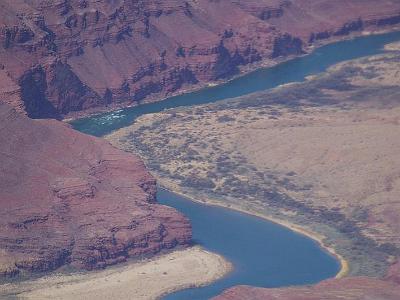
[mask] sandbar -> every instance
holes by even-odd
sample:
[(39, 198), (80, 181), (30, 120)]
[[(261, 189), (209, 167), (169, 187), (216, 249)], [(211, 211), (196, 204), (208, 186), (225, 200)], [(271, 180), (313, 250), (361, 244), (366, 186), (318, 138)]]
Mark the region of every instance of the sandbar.
[(110, 299), (132, 299), (141, 300), (158, 299), (163, 295), (186, 288), (206, 285), (224, 276), (232, 270), (232, 265), (221, 256), (205, 250), (200, 247), (196, 246), (184, 250), (180, 250), (141, 262), (137, 262), (104, 270), (82, 274), (52, 275), (35, 280), (16, 284), (8, 284), (1, 286), (0, 296), (12, 296), (23, 299), (55, 299), (70, 300), (83, 299), (88, 300), (93, 299), (97, 300)]

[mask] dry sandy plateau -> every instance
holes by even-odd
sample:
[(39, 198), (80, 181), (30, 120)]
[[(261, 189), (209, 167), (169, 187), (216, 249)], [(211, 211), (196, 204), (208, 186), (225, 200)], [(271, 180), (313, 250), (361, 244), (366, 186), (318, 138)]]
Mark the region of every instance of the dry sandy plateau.
[(208, 105), (175, 109), (156, 114), (143, 116), (131, 126), (120, 130), (106, 137), (117, 147), (139, 153), (146, 165), (164, 186), (194, 198), (199, 195), (213, 203), (253, 213), (286, 224), (290, 224), (322, 239), (325, 246), (332, 248), (348, 262), (348, 275), (383, 278), (400, 256), (400, 154), (400, 56), (396, 43), (386, 47), (391, 52), (339, 64), (329, 69), (326, 73), (310, 78), (305, 82), (283, 86), (275, 89)]
[(0, 295), (1, 299), (60, 299), (67, 300), (84, 299), (90, 300), (126, 299), (145, 300), (156, 299), (165, 293), (189, 287), (205, 285), (223, 276), (231, 270), (231, 265), (222, 257), (197, 247), (177, 251), (157, 257), (148, 261), (138, 262), (90, 273), (70, 275), (52, 275), (28, 282), (16, 284), (10, 284), (3, 286)]

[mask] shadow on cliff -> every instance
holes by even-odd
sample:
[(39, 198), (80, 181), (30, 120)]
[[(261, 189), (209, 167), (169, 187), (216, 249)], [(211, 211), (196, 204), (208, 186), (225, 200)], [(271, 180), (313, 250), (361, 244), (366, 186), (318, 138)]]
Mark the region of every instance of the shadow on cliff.
[(25, 106), (26, 111), (29, 117), (34, 119), (43, 118), (53, 118), (61, 120), (61, 116), (51, 102), (47, 99), (46, 92), (47, 89), (46, 74), (42, 67), (39, 67), (32, 69), (27, 72), (20, 78), (19, 83), (21, 90), (21, 96)]

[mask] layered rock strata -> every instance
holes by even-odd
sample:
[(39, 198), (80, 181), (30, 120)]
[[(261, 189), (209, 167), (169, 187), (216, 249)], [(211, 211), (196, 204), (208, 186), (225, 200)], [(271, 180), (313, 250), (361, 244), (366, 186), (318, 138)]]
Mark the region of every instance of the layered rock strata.
[(154, 178), (147, 172), (143, 164), (136, 156), (119, 151), (105, 141), (76, 132), (63, 123), (53, 120), (33, 120), (21, 115), (4, 103), (0, 105), (0, 276), (7, 276), (52, 270), (68, 264), (76, 268), (91, 269), (103, 267), (124, 261), (128, 258), (154, 254), (160, 251), (189, 243), (191, 239), (191, 227), (188, 220), (172, 208), (157, 204), (155, 199), (156, 187)]
[(258, 288), (245, 286), (240, 286), (232, 288), (226, 291), (221, 295), (213, 298), (213, 300), (276, 300), (280, 299), (291, 300), (318, 300), (323, 299), (338, 300), (342, 299), (351, 300), (369, 299), (392, 300), (396, 300), (400, 298), (400, 287), (398, 283), (387, 281), (373, 279), (364, 277), (358, 278), (349, 278), (338, 280), (328, 280), (314, 286), (308, 287), (299, 287), (275, 289)]
[(239, 71), (240, 66), (281, 56), (302, 54), (308, 45), (329, 38), (343, 36), (370, 28), (389, 27), (400, 23), (400, 2), (396, 0), (381, 0), (378, 6), (374, 0), (333, 1), (325, 0), (264, 0), (260, 1), (226, 0), (215, 1), (199, 0), (96, 1), (92, 0), (21, 1), (5, 0), (0, 5), (0, 99), (10, 104), (34, 118), (61, 117), (71, 112), (115, 106), (134, 105), (147, 98), (160, 98), (192, 86), (231, 76)]

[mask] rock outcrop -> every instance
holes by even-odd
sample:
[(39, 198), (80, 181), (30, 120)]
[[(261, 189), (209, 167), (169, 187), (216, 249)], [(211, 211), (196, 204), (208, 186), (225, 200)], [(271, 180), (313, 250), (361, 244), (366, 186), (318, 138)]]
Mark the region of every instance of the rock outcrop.
[(266, 289), (268, 288), (258, 288), (246, 286), (239, 286), (229, 289), (219, 296), (213, 298), (213, 300), (276, 300), (280, 299), (291, 300), (318, 300), (322, 299), (337, 300), (343, 299), (350, 300), (370, 299), (391, 300), (396, 300), (400, 298), (400, 285), (395, 282), (379, 280), (365, 277), (339, 279), (328, 280), (314, 286), (304, 287), (282, 288)]
[(0, 7), (0, 99), (34, 118), (60, 117), (71, 112), (110, 106), (130, 105), (150, 97), (163, 97), (184, 88), (230, 76), (238, 71), (240, 66), (277, 57), (303, 53), (308, 43), (374, 27), (391, 26), (400, 22), (400, 2), (393, 0), (381, 0), (378, 5), (374, 0), (333, 1), (325, 0), (230, 0), (211, 1), (207, 0), (188, 1), (180, 0), (113, 1), (69, 0), (46, 1), (42, 0), (26, 1), (3, 0)]
[(8, 105), (0, 104), (0, 275), (7, 276), (52, 270), (67, 264), (77, 268), (91, 269), (98, 268), (124, 261), (128, 258), (154, 254), (162, 250), (189, 243), (191, 239), (191, 227), (188, 220), (172, 208), (157, 204), (155, 197), (156, 187), (154, 178), (147, 172), (142, 162), (136, 157), (118, 150), (105, 141), (76, 132), (63, 123), (53, 120), (33, 120), (21, 115)]
[(276, 300), (280, 299), (291, 300), (318, 300), (322, 299), (337, 300), (343, 299), (350, 300), (370, 299), (389, 300), (396, 300), (400, 298), (400, 263), (396, 263), (390, 268), (386, 277), (382, 279), (376, 279), (368, 277), (351, 277), (339, 279), (330, 279), (313, 286), (294, 287), (284, 288), (260, 288), (248, 286), (236, 286), (225, 291), (220, 295), (211, 299), (216, 300)]

